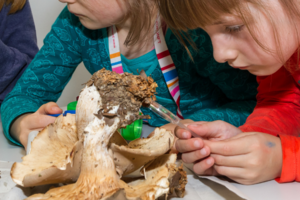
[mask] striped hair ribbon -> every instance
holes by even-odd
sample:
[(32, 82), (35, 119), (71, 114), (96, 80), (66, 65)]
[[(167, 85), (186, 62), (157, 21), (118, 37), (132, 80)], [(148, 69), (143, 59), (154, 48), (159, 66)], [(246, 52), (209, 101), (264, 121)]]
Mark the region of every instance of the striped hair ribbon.
[(177, 110), (177, 116), (182, 119), (183, 119), (182, 112), (181, 114), (180, 107), (180, 94), (179, 81), (177, 71), (167, 46), (163, 32), (160, 18), (159, 15), (157, 21), (156, 19), (155, 28), (155, 34), (154, 38), (155, 48), (158, 60), (163, 74), (168, 87), (169, 91), (177, 105), (178, 109)]
[(115, 72), (119, 74), (123, 74), (124, 73), (122, 65), (120, 50), (120, 46), (118, 36), (117, 31), (115, 26), (111, 26), (108, 31), (109, 33), (109, 48), (110, 58), (112, 69)]

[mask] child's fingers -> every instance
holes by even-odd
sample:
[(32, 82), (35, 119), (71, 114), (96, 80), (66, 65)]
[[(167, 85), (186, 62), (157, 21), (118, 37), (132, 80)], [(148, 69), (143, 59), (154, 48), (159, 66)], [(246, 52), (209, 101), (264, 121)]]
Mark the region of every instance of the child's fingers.
[(247, 142), (247, 137), (245, 137), (238, 139), (234, 140), (233, 138), (231, 141), (231, 139), (224, 141), (205, 141), (205, 145), (207, 145), (210, 149), (211, 153), (226, 156), (230, 156), (246, 154), (250, 152), (249, 147), (250, 144), (249, 139)]
[(202, 147), (203, 149), (204, 144), (202, 139), (198, 138), (191, 138), (193, 139), (185, 140), (178, 139), (175, 144), (176, 149), (180, 152), (183, 153), (189, 152), (201, 149)]
[(189, 124), (188, 127), (196, 134), (203, 138), (206, 138), (210, 140), (216, 140), (214, 141), (222, 140), (233, 137), (234, 136), (242, 132), (241, 131), (241, 130), (236, 127), (231, 125), (226, 122), (219, 120), (218, 121), (208, 122), (200, 122), (202, 123), (197, 122)]
[(57, 114), (62, 113), (62, 109), (60, 108), (59, 107), (56, 103), (52, 102), (50, 102), (48, 103), (43, 105), (38, 109), (37, 113), (44, 115), (51, 114)]
[[(179, 127), (180, 126), (176, 126), (174, 131), (176, 136), (181, 139), (188, 139), (192, 137), (192, 134), (188, 131)], [(191, 120), (182, 120), (181, 122), (185, 124), (187, 126), (191, 124), (201, 124), (208, 123), (203, 121), (199, 122), (194, 122)]]
[(245, 168), (231, 167), (214, 165), (213, 168), (219, 175), (222, 175), (227, 177), (241, 184), (247, 185), (251, 185), (259, 182), (256, 177), (255, 173), (250, 173), (245, 170)]
[(230, 167), (224, 166), (214, 165), (214, 168), (218, 174), (225, 176), (234, 180), (242, 178), (240, 177), (244, 175), (245, 175), (245, 170), (244, 168), (234, 167)]
[(28, 116), (28, 119), (26, 119), (26, 123), (28, 123), (29, 127), (30, 130), (34, 130), (41, 129), (49, 125), (50, 124), (55, 122), (56, 118), (54, 117), (49, 116), (45, 115), (40, 115), (32, 114), (34, 115)]
[(182, 154), (182, 158), (183, 162), (188, 163), (195, 163), (195, 162), (204, 158), (208, 156), (209, 156), (210, 152), (208, 147), (203, 147), (202, 149), (194, 151), (187, 153)]
[(199, 123), (195, 122), (197, 123), (192, 123), (188, 125), (188, 129), (189, 128), (197, 134), (202, 137), (210, 136), (212, 133), (213, 135), (216, 134), (219, 130), (218, 124), (217, 122), (213, 122)]
[(243, 165), (245, 165), (247, 158), (247, 153), (246, 155), (230, 156), (225, 156), (214, 154), (209, 155), (214, 158), (215, 164), (220, 166), (235, 167), (246, 167)]
[(189, 124), (188, 127), (189, 128), (193, 131), (198, 135), (201, 137), (209, 138), (213, 138), (221, 132), (223, 132), (223, 128), (224, 130), (228, 125), (226, 122), (222, 121), (214, 121), (212, 122), (197, 122)]
[(233, 141), (235, 139), (236, 140), (240, 139), (244, 137), (248, 137), (254, 135), (258, 134), (256, 133), (258, 132), (244, 132), (242, 133), (237, 135), (231, 138)]
[(207, 157), (209, 158), (204, 159), (201, 161), (194, 164), (193, 169), (194, 172), (199, 175), (215, 175), (213, 171), (214, 171), (214, 168), (211, 167), (214, 165), (214, 159), (211, 157)]
[(190, 132), (177, 126), (177, 128), (176, 126), (174, 133), (175, 131), (175, 136), (179, 138), (180, 139), (190, 139), (192, 136)]

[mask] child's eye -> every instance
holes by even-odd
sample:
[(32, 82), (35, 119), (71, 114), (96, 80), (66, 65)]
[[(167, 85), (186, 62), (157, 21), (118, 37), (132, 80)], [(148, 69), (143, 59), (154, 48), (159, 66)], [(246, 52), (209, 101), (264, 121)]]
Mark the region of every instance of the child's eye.
[(241, 31), (244, 26), (245, 25), (239, 25), (237, 26), (229, 26), (225, 28), (227, 32), (231, 33), (235, 33)]

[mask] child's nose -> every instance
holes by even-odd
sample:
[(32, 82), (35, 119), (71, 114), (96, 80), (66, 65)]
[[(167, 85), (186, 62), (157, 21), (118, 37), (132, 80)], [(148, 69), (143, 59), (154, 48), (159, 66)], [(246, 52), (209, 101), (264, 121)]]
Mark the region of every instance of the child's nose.
[(214, 40), (212, 39), (213, 48), (213, 52), (214, 58), (217, 62), (221, 63), (230, 62), (234, 61), (238, 56), (238, 50), (237, 50), (233, 47), (231, 43), (229, 43), (219, 40)]
[(238, 51), (233, 49), (229, 49), (223, 48), (224, 49), (214, 48), (214, 58), (217, 62), (221, 63), (230, 62), (234, 61), (237, 57), (238, 55)]

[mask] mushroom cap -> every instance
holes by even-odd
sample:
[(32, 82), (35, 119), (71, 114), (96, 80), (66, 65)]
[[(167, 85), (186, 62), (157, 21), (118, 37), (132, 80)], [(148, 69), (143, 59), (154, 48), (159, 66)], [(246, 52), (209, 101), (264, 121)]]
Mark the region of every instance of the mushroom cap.
[[(177, 156), (176, 154), (165, 154), (146, 164), (146, 165), (142, 170), (145, 174), (144, 178), (125, 183), (125, 182), (121, 180), (121, 185), (123, 189), (110, 198), (109, 200), (117, 199), (140, 200), (140, 199), (147, 200), (153, 200), (158, 198), (171, 192), (170, 187), (172, 179), (176, 173), (176, 172), (180, 170), (175, 164)], [(184, 187), (186, 183), (185, 181)]]
[(49, 125), (39, 133), (32, 143), (32, 147), (30, 153), (24, 157), (22, 163), (14, 163), (14, 164), (11, 170), (11, 177), (17, 184), (26, 187), (56, 183), (67, 183), (76, 181), (80, 172), (81, 152), (81, 142), (78, 142), (77, 135), (77, 131), (75, 121), (75, 115), (68, 114), (66, 117), (60, 116), (56, 119), (55, 123)]
[[(181, 171), (180, 167), (178, 168), (175, 163), (177, 158), (176, 154), (164, 154), (146, 164), (142, 170), (144, 173), (144, 178), (128, 182), (127, 183), (121, 180), (115, 183), (120, 186), (109, 192), (97, 199), (102, 200), (112, 200), (116, 199), (123, 200), (153, 200), (158, 198), (164, 195), (167, 195), (173, 192), (174, 188), (172, 188), (173, 183), (172, 182), (178, 172), (180, 172), (183, 174), (183, 178), (178, 182), (181, 182), (182, 198), (184, 193), (184, 188), (186, 184), (186, 173)], [(63, 192), (73, 191), (74, 193), (75, 185), (71, 184), (58, 188), (54, 188), (50, 190), (45, 194), (37, 194), (30, 197), (25, 200), (29, 200), (54, 199), (60, 199), (57, 195), (65, 193)], [(83, 190), (82, 193), (77, 190), (78, 195), (70, 196), (69, 200), (70, 199), (80, 199), (80, 197), (87, 199), (94, 199), (92, 198), (88, 198), (87, 192), (84, 188), (80, 188)], [(104, 188), (108, 183), (107, 181), (105, 185), (100, 185), (100, 188), (104, 187), (102, 191), (106, 191), (109, 188)], [(90, 187), (93, 183), (88, 181), (89, 185), (83, 187)], [(95, 180), (90, 177), (92, 181)]]
[(164, 154), (170, 150), (174, 143), (175, 139), (174, 135), (171, 132), (161, 128), (156, 128), (154, 132), (153, 136), (143, 139), (137, 139), (131, 142), (127, 146), (123, 145), (119, 145), (112, 143), (110, 148), (114, 153), (114, 160), (117, 171), (120, 176), (126, 175), (131, 173), (135, 171), (150, 161)]

